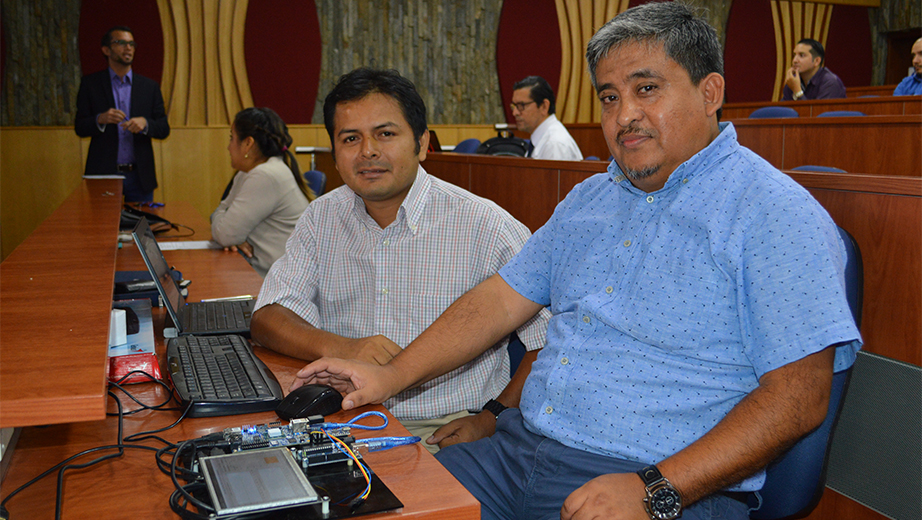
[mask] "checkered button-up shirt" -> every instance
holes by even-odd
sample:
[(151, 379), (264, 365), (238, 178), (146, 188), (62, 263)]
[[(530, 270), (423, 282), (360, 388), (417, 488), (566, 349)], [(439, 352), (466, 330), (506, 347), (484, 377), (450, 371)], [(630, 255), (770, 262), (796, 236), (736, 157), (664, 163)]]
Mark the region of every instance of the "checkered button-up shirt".
[[(404, 348), (461, 295), (499, 270), (523, 245), (530, 234), (526, 227), (492, 202), (429, 175), (421, 168), (393, 223), (383, 230), (367, 213), (362, 199), (345, 185), (310, 203), (287, 243), (285, 255), (275, 263), (266, 278), (256, 308), (275, 303), (285, 306), (317, 328), (352, 339), (382, 334)], [(497, 396), (509, 381), (509, 361), (505, 339), (468, 364), (419, 387), (404, 392), (385, 403), (398, 419), (410, 420), (434, 418), (465, 410), (479, 410), (486, 401)], [(517, 331), (529, 351), (543, 346), (549, 312), (545, 310)]]

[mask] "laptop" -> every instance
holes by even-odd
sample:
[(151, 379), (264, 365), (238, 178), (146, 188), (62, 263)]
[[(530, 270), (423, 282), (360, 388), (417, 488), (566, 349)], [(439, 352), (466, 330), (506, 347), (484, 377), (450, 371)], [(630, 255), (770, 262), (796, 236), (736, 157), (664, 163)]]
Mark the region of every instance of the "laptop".
[(254, 299), (192, 303), (186, 303), (179, 287), (172, 276), (171, 272), (146, 218), (142, 217), (132, 232), (132, 236), (158, 290), (175, 328), (164, 328), (164, 334), (167, 338), (190, 335), (208, 335), (241, 334), (249, 338), (250, 320), (255, 303)]

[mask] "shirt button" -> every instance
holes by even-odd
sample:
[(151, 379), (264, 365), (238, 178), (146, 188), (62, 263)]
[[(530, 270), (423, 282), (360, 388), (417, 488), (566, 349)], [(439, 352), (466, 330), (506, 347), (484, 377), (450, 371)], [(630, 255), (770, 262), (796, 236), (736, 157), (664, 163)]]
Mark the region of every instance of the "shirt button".
[(390, 240), (388, 239), (384, 239), (383, 241), (383, 245), (386, 246), (388, 246), (390, 244)]
[(551, 414), (553, 412), (553, 408), (551, 406), (547, 406), (545, 409), (545, 411), (547, 414)]
[(589, 316), (585, 315), (584, 314), (583, 318), (582, 318), (584, 322), (588, 324), (591, 321)]
[(563, 365), (567, 365), (569, 361), (567, 357), (561, 359), (561, 364)]
[(649, 203), (655, 202), (654, 201), (654, 196), (650, 195), (646, 197), (646, 201)]
[(611, 286), (607, 286), (605, 290), (606, 293), (611, 294), (613, 291), (613, 287)]
[(413, 225), (411, 227), (410, 225), (410, 230), (415, 233), (417, 230), (417, 226)]
[(689, 182), (689, 179), (685, 178), (682, 181), (683, 184), (685, 184)]
[(381, 290), (382, 294), (388, 294), (388, 290), (389, 289), (385, 288)]
[(623, 244), (624, 244), (625, 247), (629, 247), (631, 244), (631, 240), (625, 240)]

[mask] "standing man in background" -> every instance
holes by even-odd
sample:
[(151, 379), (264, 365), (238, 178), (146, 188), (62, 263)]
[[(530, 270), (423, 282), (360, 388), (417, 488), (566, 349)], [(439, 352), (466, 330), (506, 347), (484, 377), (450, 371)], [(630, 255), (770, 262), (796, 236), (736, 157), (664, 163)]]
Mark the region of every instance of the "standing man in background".
[(918, 38), (912, 46), (912, 73), (901, 81), (894, 91), (893, 96), (906, 95), (922, 95), (922, 38)]
[(102, 174), (124, 174), (123, 194), (127, 202), (148, 202), (153, 200), (153, 191), (157, 186), (151, 138), (162, 139), (168, 137), (170, 130), (159, 85), (153, 80), (132, 72), (132, 66), (136, 45), (131, 28), (116, 25), (102, 37), (102, 51), (108, 62), (108, 69), (83, 77), (78, 91), (75, 130), (79, 137), (91, 137), (85, 170), (85, 175)]
[(806, 100), (845, 98), (847, 93), (844, 84), (841, 79), (824, 66), (825, 60), (825, 52), (823, 46), (816, 40), (804, 38), (795, 46), (792, 66), (788, 71), (785, 78), (785, 86), (783, 92), (783, 100), (793, 100), (808, 99)]
[(515, 83), (511, 106), (517, 125), (517, 129), (531, 134), (531, 143), (527, 157), (539, 159), (566, 160), (582, 160), (583, 156), (577, 144), (560, 121), (555, 117), (555, 98), (554, 93), (547, 81), (539, 76), (530, 76)]

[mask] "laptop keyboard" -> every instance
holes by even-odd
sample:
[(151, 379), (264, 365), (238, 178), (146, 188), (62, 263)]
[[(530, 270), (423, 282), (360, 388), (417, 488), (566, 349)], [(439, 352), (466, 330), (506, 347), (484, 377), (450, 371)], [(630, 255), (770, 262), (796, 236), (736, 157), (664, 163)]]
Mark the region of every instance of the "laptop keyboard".
[(281, 387), (272, 373), (255, 355), (247, 340), (238, 335), (222, 335), (218, 336), (187, 336), (170, 339), (167, 346), (167, 365), (173, 385), (183, 406), (193, 404), (187, 415), (191, 417), (221, 416), (274, 410), (282, 398)]
[(250, 314), (248, 310), (248, 301), (228, 301), (224, 302), (210, 302), (206, 305), (192, 305), (192, 312), (191, 330), (195, 331), (248, 330), (250, 325)]

